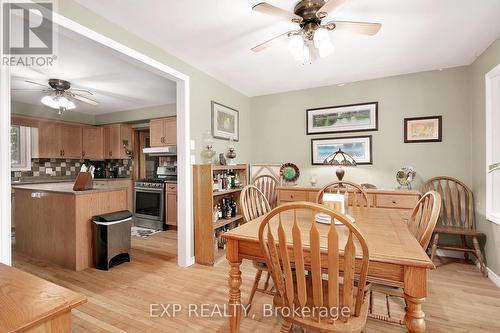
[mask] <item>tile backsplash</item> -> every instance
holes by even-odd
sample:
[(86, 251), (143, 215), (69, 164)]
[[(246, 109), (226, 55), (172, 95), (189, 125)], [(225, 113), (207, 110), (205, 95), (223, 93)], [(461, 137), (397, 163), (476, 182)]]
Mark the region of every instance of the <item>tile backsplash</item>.
[[(20, 178), (24, 179), (29, 178), (48, 178), (53, 177), (74, 179), (78, 174), (82, 164), (86, 164), (87, 166), (91, 163), (89, 160), (77, 159), (32, 159), (31, 164), (31, 171), (11, 171), (11, 178)], [(117, 167), (119, 176), (123, 177), (130, 176), (132, 171), (131, 160), (106, 160), (106, 166), (112, 168)]]

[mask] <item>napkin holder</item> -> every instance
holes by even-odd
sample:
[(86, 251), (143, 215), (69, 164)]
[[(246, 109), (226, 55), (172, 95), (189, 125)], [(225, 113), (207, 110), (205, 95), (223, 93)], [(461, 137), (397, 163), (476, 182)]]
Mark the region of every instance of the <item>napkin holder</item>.
[(74, 184), (73, 189), (73, 191), (80, 191), (91, 190), (93, 187), (93, 180), (92, 176), (90, 172), (80, 172), (77, 177)]

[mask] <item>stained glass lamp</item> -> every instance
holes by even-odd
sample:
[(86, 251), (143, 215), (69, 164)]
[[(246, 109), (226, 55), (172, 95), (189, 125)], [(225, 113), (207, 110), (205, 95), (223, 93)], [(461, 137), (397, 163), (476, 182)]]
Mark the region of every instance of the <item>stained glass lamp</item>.
[(345, 173), (344, 169), (341, 167), (348, 166), (356, 166), (356, 161), (348, 154), (344, 152), (340, 149), (338, 149), (338, 151), (331, 155), (326, 158), (323, 163), (327, 165), (337, 166), (336, 175), (339, 181), (342, 181), (343, 178)]

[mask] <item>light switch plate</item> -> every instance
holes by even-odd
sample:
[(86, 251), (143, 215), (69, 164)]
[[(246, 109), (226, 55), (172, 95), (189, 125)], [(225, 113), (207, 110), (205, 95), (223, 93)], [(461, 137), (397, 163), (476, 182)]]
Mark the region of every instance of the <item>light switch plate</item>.
[(195, 150), (195, 140), (190, 140), (190, 148), (191, 150)]

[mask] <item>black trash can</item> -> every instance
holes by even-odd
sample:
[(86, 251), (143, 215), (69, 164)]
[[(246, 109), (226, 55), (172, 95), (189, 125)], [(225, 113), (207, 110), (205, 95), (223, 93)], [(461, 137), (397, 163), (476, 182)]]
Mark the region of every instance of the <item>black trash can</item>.
[(94, 240), (94, 257), (96, 268), (103, 270), (107, 270), (112, 267), (130, 261), (132, 214), (132, 213), (126, 210), (95, 216), (93, 218)]

